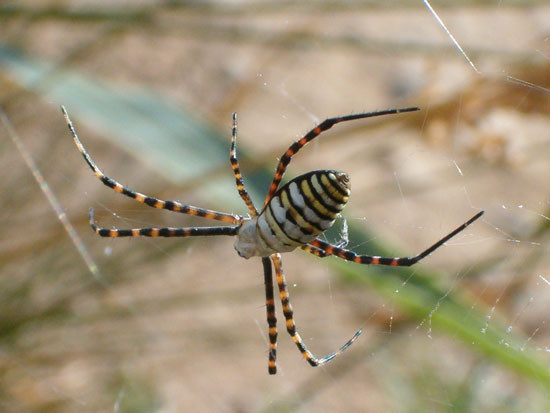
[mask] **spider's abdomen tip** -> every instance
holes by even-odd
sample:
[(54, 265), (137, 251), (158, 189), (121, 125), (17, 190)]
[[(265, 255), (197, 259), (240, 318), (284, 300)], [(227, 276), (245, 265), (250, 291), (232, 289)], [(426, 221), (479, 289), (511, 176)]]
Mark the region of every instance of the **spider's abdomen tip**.
[(350, 178), (348, 174), (344, 172), (340, 171), (337, 171), (335, 175), (338, 180), (338, 181), (347, 186), (349, 186), (350, 182)]
[(333, 171), (328, 174), (328, 177), (336, 183), (346, 194), (349, 197), (351, 189), (351, 184), (349, 175), (347, 173), (340, 171)]

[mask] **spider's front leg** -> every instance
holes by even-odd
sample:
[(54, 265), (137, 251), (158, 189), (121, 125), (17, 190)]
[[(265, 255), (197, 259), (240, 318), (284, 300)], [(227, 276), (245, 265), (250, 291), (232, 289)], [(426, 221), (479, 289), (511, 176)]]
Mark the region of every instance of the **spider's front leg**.
[(230, 161), (235, 178), (238, 192), (241, 198), (245, 203), (250, 213), (251, 217), (254, 217), (258, 215), (258, 213), (245, 187), (238, 161), (236, 148), (237, 130), (237, 114), (233, 113), (232, 141), (231, 145), (230, 154)]
[(202, 227), (154, 227), (144, 228), (122, 229), (111, 229), (98, 227), (95, 221), (94, 212), (93, 208), (90, 208), (89, 217), (89, 223), (95, 233), (102, 237), (136, 237), (140, 236), (155, 237), (181, 237), (204, 236), (215, 236), (222, 235), (233, 236), (237, 235), (240, 226), (224, 226)]
[(165, 209), (171, 211), (234, 224), (241, 224), (243, 220), (240, 216), (183, 204), (177, 201), (169, 200), (163, 200), (140, 193), (124, 186), (115, 180), (105, 175), (94, 162), (84, 146), (79, 139), (73, 124), (64, 106), (60, 107), (75, 144), (86, 162), (96, 176), (103, 184), (117, 192), (129, 197), (139, 202), (154, 208)]

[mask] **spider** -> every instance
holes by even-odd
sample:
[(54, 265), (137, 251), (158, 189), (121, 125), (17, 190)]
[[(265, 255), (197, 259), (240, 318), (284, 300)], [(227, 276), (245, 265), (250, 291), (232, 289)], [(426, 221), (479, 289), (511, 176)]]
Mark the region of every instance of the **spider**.
[(346, 173), (335, 170), (314, 170), (299, 176), (280, 186), (284, 174), (292, 158), (301, 148), (337, 123), (385, 115), (417, 111), (417, 107), (393, 109), (329, 118), (319, 124), (288, 148), (281, 157), (267, 195), (260, 211), (256, 209), (245, 188), (236, 153), (237, 127), (237, 115), (233, 113), (232, 136), (230, 151), (230, 161), (239, 194), (250, 212), (247, 217), (210, 210), (188, 205), (175, 201), (165, 201), (142, 194), (126, 187), (105, 175), (95, 164), (78, 137), (66, 110), (62, 105), (61, 109), (76, 146), (95, 175), (107, 186), (120, 193), (152, 207), (224, 222), (232, 225), (210, 227), (110, 229), (98, 227), (95, 221), (93, 207), (89, 213), (89, 222), (94, 232), (103, 237), (180, 237), (225, 235), (237, 237), (234, 247), (238, 255), (246, 259), (256, 256), (261, 257), (263, 263), (269, 343), (268, 362), (268, 374), (276, 374), (276, 348), (277, 336), (273, 276), (274, 270), (287, 331), (303, 356), (311, 366), (320, 366), (330, 361), (350, 347), (361, 333), (361, 328), (339, 350), (321, 358), (317, 358), (309, 351), (297, 331), (286, 281), (282, 266), (281, 253), (292, 251), (299, 248), (320, 258), (333, 256), (360, 264), (368, 264), (392, 266), (410, 266), (423, 259), (482, 216), (484, 211), (478, 213), (428, 248), (414, 257), (392, 258), (357, 254), (353, 251), (342, 248), (345, 244), (333, 245), (317, 238), (331, 227), (345, 206), (350, 196), (350, 180)]

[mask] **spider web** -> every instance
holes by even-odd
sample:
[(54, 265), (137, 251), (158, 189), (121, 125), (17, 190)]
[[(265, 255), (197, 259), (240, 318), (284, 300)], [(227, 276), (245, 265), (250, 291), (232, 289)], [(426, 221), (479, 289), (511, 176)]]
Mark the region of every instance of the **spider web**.
[[(484, 2), (476, 6), (421, 1), (380, 6), (369, 2), (321, 2), (299, 5), (252, 2), (213, 3), (209, 6), (147, 3), (122, 10), (119, 3), (58, 5), (54, 2), (1, 9), (0, 89), (6, 116), (2, 136), (17, 136), (32, 158), (30, 170), (50, 186), (59, 217), (66, 213), (83, 242), (67, 237), (12, 142), (5, 138), (2, 153), (5, 239), (2, 243), (2, 405), (4, 411), (96, 411), (266, 410), (365, 411), (546, 411), (550, 344), (546, 325), (550, 279), (547, 250), (550, 209), (547, 180), (550, 68), (549, 9), (542, 3)], [(312, 369), (302, 360), (279, 321), (279, 375), (267, 376), (267, 332), (260, 261), (239, 259), (233, 251), (232, 240), (97, 239), (86, 226), (87, 207), (93, 206), (102, 225), (119, 227), (204, 225), (203, 221), (136, 205), (102, 186), (83, 163), (70, 138), (56, 106), (64, 102), (94, 160), (110, 176), (143, 193), (228, 212), (246, 213), (234, 188), (228, 160), (231, 112), (239, 112), (239, 151), (242, 172), (258, 206), (277, 158), (294, 139), (328, 116), (414, 104), (423, 108), (419, 115), (401, 115), (337, 127), (302, 150), (289, 166), (288, 178), (313, 169), (344, 169), (352, 178), (352, 198), (346, 210), (350, 249), (367, 254), (414, 255), (482, 209), (486, 216), (411, 269), (362, 268), (332, 259), (318, 260), (300, 252), (283, 255), (298, 331), (317, 357), (334, 351), (360, 326), (365, 332), (347, 352), (322, 368)], [(345, 237), (341, 220), (325, 237), (332, 242)]]

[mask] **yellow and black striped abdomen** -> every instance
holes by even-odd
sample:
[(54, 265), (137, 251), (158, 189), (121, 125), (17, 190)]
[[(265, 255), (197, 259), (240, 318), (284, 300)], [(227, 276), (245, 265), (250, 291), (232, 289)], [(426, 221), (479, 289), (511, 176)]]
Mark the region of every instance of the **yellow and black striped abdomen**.
[(310, 242), (333, 225), (334, 221), (349, 199), (350, 193), (350, 184), (348, 175), (341, 171), (329, 170), (317, 170), (297, 177), (278, 189), (258, 220), (258, 227), (262, 241), (264, 241), (267, 247), (280, 252), (289, 251), (299, 246)]

